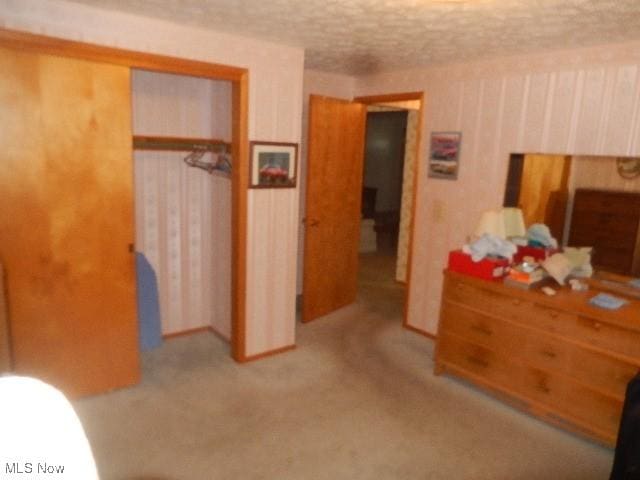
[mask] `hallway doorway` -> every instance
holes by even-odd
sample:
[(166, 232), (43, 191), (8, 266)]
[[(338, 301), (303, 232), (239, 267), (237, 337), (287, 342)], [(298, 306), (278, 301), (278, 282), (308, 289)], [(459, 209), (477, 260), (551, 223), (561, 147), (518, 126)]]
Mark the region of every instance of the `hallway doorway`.
[(355, 100), (367, 103), (367, 117), (362, 197), (362, 213), (359, 252), (358, 293), (372, 302), (372, 306), (390, 316), (402, 316), (407, 294), (407, 270), (409, 259), (413, 212), (413, 204), (418, 152), (419, 128), (422, 104), (422, 94), (411, 99), (402, 94)]

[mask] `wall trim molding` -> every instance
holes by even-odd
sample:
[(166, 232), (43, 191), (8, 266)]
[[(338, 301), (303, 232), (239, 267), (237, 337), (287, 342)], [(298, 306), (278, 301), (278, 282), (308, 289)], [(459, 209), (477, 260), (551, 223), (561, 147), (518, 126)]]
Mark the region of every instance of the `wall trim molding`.
[(241, 363), (244, 363), (253, 361), (276, 355), (282, 353), (293, 350), (297, 347), (295, 344), (290, 345), (271, 350), (257, 354), (244, 357), (241, 361)]

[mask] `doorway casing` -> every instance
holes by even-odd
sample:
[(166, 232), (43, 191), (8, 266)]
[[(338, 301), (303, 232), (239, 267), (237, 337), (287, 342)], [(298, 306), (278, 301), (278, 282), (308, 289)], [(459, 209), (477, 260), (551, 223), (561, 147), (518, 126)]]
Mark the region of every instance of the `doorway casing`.
[(355, 97), (354, 101), (369, 105), (384, 103), (410, 101), (418, 100), (421, 103), (418, 111), (418, 119), (415, 151), (415, 171), (414, 175), (415, 179), (411, 195), (412, 200), (411, 204), (411, 208), (407, 262), (406, 289), (405, 299), (403, 311), (403, 327), (410, 330), (433, 339), (433, 336), (408, 324), (408, 311), (410, 302), (411, 288), (412, 262), (412, 256), (414, 240), (414, 231), (416, 204), (418, 183), (420, 176), (420, 156), (422, 137), (422, 129), (424, 113), (424, 92), (406, 92), (404, 93), (395, 93)]

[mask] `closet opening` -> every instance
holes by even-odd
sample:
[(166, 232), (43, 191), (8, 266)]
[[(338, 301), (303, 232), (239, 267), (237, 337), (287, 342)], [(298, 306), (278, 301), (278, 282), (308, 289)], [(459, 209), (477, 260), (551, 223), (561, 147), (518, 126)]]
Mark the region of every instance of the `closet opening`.
[(132, 69), (132, 93), (136, 253), (138, 262), (148, 262), (155, 273), (156, 285), (140, 274), (144, 264), (138, 266), (138, 281), (139, 303), (151, 295), (159, 299), (159, 318), (141, 323), (141, 346), (158, 346), (162, 339), (205, 331), (212, 332), (229, 343), (231, 339), (231, 265), (232, 171), (234, 163), (231, 153), (232, 129), (232, 82), (227, 81)]
[[(16, 75), (4, 75), (2, 86), (16, 102), (2, 104), (3, 114), (12, 119), (12, 133), (3, 140), (2, 173), (8, 180), (0, 191), (5, 214), (1, 222), (10, 227), (10, 235), (0, 235), (0, 251), (7, 306), (8, 341), (0, 343), (0, 366), (18, 374), (32, 374), (56, 385), (72, 397), (101, 393), (137, 383), (140, 377), (134, 243), (157, 265), (161, 282), (166, 280), (166, 304), (163, 308), (176, 316), (167, 317), (166, 334), (180, 333), (194, 328), (215, 327), (216, 318), (225, 318), (219, 333), (229, 338), (233, 359), (245, 362), (246, 253), (248, 166), (248, 69), (84, 43), (0, 28), (3, 67)], [(208, 174), (214, 149), (230, 150), (231, 176), (219, 168)], [(224, 263), (209, 264), (217, 249), (224, 251)], [(222, 196), (217, 207), (205, 201), (209, 194)], [(212, 230), (218, 213), (225, 228)], [(225, 314), (211, 318), (207, 310), (222, 309)], [(134, 215), (144, 222), (134, 233)], [(28, 204), (30, 215), (14, 215)], [(196, 143), (181, 153), (186, 138)], [(41, 279), (37, 289), (28, 281), (31, 277)], [(224, 282), (206, 284), (209, 279), (224, 278)], [(25, 88), (36, 80), (39, 89)], [(133, 191), (134, 167), (138, 184)], [(195, 227), (212, 224), (210, 231)], [(47, 112), (40, 119), (31, 112)], [(218, 293), (225, 301), (215, 304)], [(217, 267), (220, 275), (210, 274)]]

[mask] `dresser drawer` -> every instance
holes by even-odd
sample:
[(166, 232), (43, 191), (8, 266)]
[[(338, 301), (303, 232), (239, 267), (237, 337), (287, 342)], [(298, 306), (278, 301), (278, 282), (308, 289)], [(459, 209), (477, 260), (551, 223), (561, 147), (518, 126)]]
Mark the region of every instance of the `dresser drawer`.
[(601, 226), (592, 228), (584, 225), (579, 225), (572, 229), (569, 240), (569, 245), (578, 247), (587, 246), (597, 247), (608, 252), (609, 250), (634, 251), (637, 229), (635, 224), (627, 223), (631, 228), (626, 232), (615, 235), (608, 227)]
[(480, 314), (472, 310), (445, 301), (443, 305), (440, 332), (453, 333), (458, 337), (490, 349), (508, 354), (510, 358), (519, 357), (523, 363), (552, 372), (557, 372), (574, 379), (578, 382), (619, 398), (623, 398), (627, 383), (636, 374), (640, 367), (570, 343), (541, 331), (537, 331)]
[(616, 215), (628, 215), (636, 209), (640, 208), (640, 199), (638, 195), (632, 194), (618, 193), (602, 191), (590, 191), (577, 189), (574, 200), (574, 211), (589, 215), (593, 215), (597, 213), (608, 213)]
[(623, 400), (627, 384), (636, 374), (640, 368), (636, 365), (569, 343), (547, 335), (542, 334), (538, 336), (528, 335), (525, 345), (518, 353), (528, 365), (553, 373), (557, 373), (566, 378), (573, 379), (575, 382), (612, 397)]
[(515, 298), (491, 291), (480, 288), (460, 280), (451, 280), (446, 283), (445, 287), (444, 298), (454, 302), (471, 308), (482, 313), (497, 316), (501, 318), (519, 318), (526, 314), (527, 310), (533, 307), (533, 303), (528, 301)]
[(438, 345), (436, 357), (436, 362), (444, 362), (455, 366), (475, 375), (486, 379), (496, 384), (508, 386), (520, 378), (514, 365), (510, 362), (506, 362), (499, 353), (485, 347), (466, 341), (444, 332), (438, 335)]
[(571, 379), (523, 364), (519, 358), (495, 351), (443, 332), (439, 337), (436, 361), (459, 369), (472, 375), (471, 379), (489, 382), (493, 387), (522, 400), (529, 400), (533, 409), (546, 409), (548, 416), (568, 419), (584, 427), (596, 429), (604, 437), (614, 439), (618, 428), (622, 407), (622, 401), (571, 381)]
[(577, 322), (577, 315), (540, 305), (530, 301), (479, 288), (460, 280), (447, 282), (443, 298), (482, 313), (517, 323), (528, 327), (536, 328), (553, 333), (572, 331), (567, 325)]
[(636, 332), (585, 317), (560, 311), (539, 304), (535, 304), (516, 319), (527, 321), (529, 326), (540, 329), (544, 331), (564, 338), (568, 341), (594, 347), (604, 351), (620, 354), (631, 358), (640, 361), (640, 334)]
[(640, 361), (640, 333), (618, 327), (530, 301), (512, 297), (488, 290), (478, 288), (461, 280), (452, 279), (447, 282), (443, 299), (469, 308), (479, 313), (510, 321), (529, 328), (539, 329), (544, 332), (560, 336), (569, 340), (627, 356)]
[(575, 383), (561, 376), (533, 368), (523, 368), (522, 373), (522, 381), (518, 384), (522, 394), (546, 406), (551, 410), (567, 418), (574, 418), (585, 424), (591, 425), (601, 431), (608, 432), (611, 437), (615, 437), (619, 425), (623, 401)]

